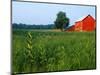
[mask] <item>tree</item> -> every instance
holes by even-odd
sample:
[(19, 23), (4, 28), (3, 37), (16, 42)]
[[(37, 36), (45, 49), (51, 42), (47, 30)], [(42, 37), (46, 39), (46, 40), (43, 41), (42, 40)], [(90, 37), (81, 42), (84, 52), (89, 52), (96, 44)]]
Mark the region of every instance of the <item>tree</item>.
[(61, 11), (57, 14), (57, 17), (55, 23), (54, 21), (55, 26), (57, 29), (61, 29), (62, 32), (63, 30), (63, 29), (69, 25), (69, 19), (70, 18), (66, 17), (66, 13)]

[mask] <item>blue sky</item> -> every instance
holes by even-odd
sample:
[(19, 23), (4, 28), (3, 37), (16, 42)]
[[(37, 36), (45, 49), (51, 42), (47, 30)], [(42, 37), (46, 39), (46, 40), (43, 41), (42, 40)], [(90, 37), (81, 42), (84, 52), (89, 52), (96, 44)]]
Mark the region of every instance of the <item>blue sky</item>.
[(71, 5), (67, 5), (51, 4), (40, 3), (24, 2), (19, 2), (13, 1), (12, 6), (12, 21), (13, 23), (17, 23), (32, 24), (53, 24), (56, 18), (56, 14), (60, 11), (62, 11), (66, 13), (66, 15), (70, 20), (70, 25), (72, 25), (80, 18), (88, 15), (89, 14), (95, 18), (95, 7), (93, 6), (85, 6)]

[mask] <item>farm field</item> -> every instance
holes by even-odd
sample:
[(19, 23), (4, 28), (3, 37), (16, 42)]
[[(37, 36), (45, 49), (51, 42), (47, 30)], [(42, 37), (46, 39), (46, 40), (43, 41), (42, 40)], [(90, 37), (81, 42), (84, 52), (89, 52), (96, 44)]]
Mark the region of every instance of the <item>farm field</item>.
[(12, 37), (12, 72), (21, 73), (36, 72), (61, 71), (77, 70), (81, 70), (94, 69), (96, 68), (96, 41), (95, 32), (59, 32), (53, 31), (47, 30), (49, 31), (35, 30), (13, 30), (12, 33), (13, 34)]

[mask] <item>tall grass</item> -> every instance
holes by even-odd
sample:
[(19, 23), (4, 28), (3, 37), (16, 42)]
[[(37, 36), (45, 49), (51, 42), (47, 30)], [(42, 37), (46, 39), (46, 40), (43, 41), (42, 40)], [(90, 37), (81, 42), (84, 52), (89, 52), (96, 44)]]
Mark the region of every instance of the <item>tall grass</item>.
[(55, 71), (70, 70), (87, 69), (94, 69), (96, 68), (96, 64), (95, 45), (95, 32), (61, 32), (50, 32), (32, 31), (28, 31), (22, 30), (24, 31), (17, 30), (19, 31), (15, 30), (17, 31), (13, 31), (13, 62), (13, 72), (18, 72), (20, 73), (25, 72), (23, 73), (30, 72), (40, 72)]

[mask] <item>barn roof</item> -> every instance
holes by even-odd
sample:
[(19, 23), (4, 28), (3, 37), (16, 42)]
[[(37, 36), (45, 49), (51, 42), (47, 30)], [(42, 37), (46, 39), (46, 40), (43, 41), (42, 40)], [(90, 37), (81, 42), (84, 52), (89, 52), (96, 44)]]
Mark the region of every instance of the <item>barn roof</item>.
[(76, 22), (82, 21), (88, 17), (90, 16), (90, 17), (94, 19), (90, 14), (86, 16), (84, 16), (82, 17), (77, 20)]
[(80, 18), (76, 20), (76, 22), (81, 21), (85, 18), (87, 17), (85, 16), (84, 16), (80, 17)]
[(65, 31), (70, 28), (74, 27), (74, 25), (70, 26), (68, 26), (65, 30)]
[(69, 25), (66, 29), (73, 27), (74, 25), (70, 26)]

